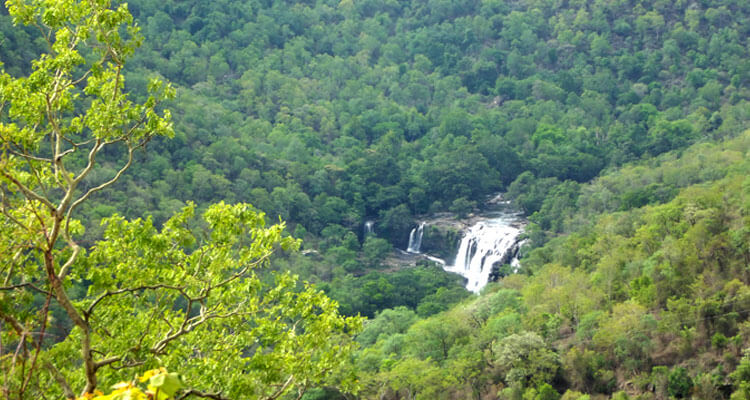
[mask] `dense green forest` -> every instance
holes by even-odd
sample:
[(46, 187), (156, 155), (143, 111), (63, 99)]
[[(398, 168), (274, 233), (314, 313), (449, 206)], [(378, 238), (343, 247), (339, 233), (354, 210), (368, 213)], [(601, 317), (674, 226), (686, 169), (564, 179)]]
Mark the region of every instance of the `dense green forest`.
[[(70, 88), (95, 100), (114, 87), (112, 107), (127, 107), (156, 122), (126, 147), (108, 146), (96, 151), (96, 167), (75, 179), (70, 194), (97, 192), (76, 206), (73, 233), (45, 245), (48, 253), (73, 260), (80, 249), (86, 269), (117, 263), (119, 253), (132, 253), (109, 278), (105, 272), (73, 275), (68, 285), (72, 307), (95, 308), (97, 289), (105, 297), (124, 288), (117, 279), (152, 268), (156, 277), (197, 285), (163, 297), (134, 296), (132, 308), (113, 309), (96, 323), (115, 320), (124, 313), (136, 320), (150, 300), (169, 316), (151, 339), (175, 329), (177, 317), (189, 318), (205, 290), (233, 275), (229, 269), (203, 281), (199, 270), (170, 275), (169, 263), (201, 265), (201, 254), (211, 254), (224, 265), (256, 258), (271, 271), (245, 277), (252, 295), (271, 290), (252, 306), (269, 314), (212, 327), (226, 333), (250, 326), (248, 334), (208, 344), (217, 356), (201, 368), (192, 364), (188, 341), (176, 352), (143, 362), (143, 368), (164, 366), (216, 391), (253, 398), (274, 398), (277, 389), (249, 391), (251, 387), (282, 388), (278, 395), (314, 399), (350, 397), (390, 399), (750, 398), (750, 288), (750, 163), (750, 40), (750, 3), (742, 1), (382, 0), (255, 1), (131, 0), (126, 6), (143, 38), (125, 46), (110, 32), (80, 41), (110, 43), (116, 51), (101, 56), (113, 65), (110, 77), (96, 64), (90, 69), (103, 89)], [(416, 220), (441, 211), (462, 215), (478, 210), (487, 196), (501, 192), (528, 215), (527, 242), (520, 269), (472, 297), (459, 278), (429, 263), (395, 271), (385, 263), (393, 248), (404, 249)], [(8, 9), (0, 7), (0, 58), (4, 71), (0, 107), (4, 155), (42, 142), (22, 139), (15, 126), (36, 127), (44, 120), (27, 113), (42, 103), (4, 108), (25, 98), (13, 79), (30, 75), (32, 61), (48, 50), (43, 28), (15, 25)], [(10, 228), (25, 203), (17, 203), (14, 176), (30, 179), (42, 158), (63, 154), (74, 168), (85, 168), (90, 153), (40, 151), (23, 167), (4, 160), (2, 244), (6, 277), (45, 257), (17, 247), (28, 238)], [(67, 304), (50, 302), (51, 289), (25, 292), (24, 303), (64, 320)], [(72, 125), (71, 147), (93, 127), (79, 128), (66, 112), (96, 109), (97, 100), (60, 103), (61, 120)], [(26, 19), (50, 27), (84, 12), (72, 6)], [(143, 354), (114, 339), (99, 361), (131, 352), (116, 362), (141, 362)], [(282, 339), (251, 345), (242, 340), (299, 332), (295, 320), (306, 326), (309, 342)], [(86, 70), (70, 58), (34, 64), (36, 69), (67, 67), (73, 77)], [(49, 326), (56, 335), (83, 335), (87, 321)], [(230, 354), (218, 354), (233, 345), (238, 357), (254, 354), (251, 363), (228, 372)], [(2, 292), (14, 292), (37, 283), (5, 279)], [(128, 23), (125, 11), (110, 20), (85, 21), (93, 26)], [(44, 194), (66, 208), (66, 186)], [(288, 354), (321, 348), (308, 365)], [(358, 331), (358, 314), (370, 318), (356, 337), (359, 350), (344, 338)], [(339, 307), (304, 283), (297, 283), (287, 271), (323, 289)], [(252, 254), (238, 254), (244, 243), (266, 237)], [(82, 59), (95, 60), (100, 48), (81, 46)], [(258, 210), (287, 224), (266, 227)], [(71, 346), (43, 356), (75, 358)], [(185, 251), (161, 259), (169, 241)], [(29, 80), (31, 94), (55, 79)], [(265, 358), (256, 346), (290, 351)], [(5, 6), (22, 10), (33, 1), (10, 0)], [(283, 379), (296, 368), (303, 371), (292, 386)], [(375, 221), (374, 235), (363, 235), (364, 221)], [(176, 91), (152, 84), (153, 77), (172, 83)], [(0, 316), (11, 307), (11, 297), (1, 297)], [(117, 172), (131, 154), (134, 160), (122, 177)], [(105, 369), (104, 382), (116, 379), (117, 369)], [(3, 329), (2, 343), (15, 343), (11, 331)], [(300, 305), (307, 301), (319, 308), (312, 315)], [(13, 354), (0, 348), (0, 366)], [(120, 100), (120, 71), (128, 98)], [(221, 301), (240, 295), (227, 289)], [(51, 1), (63, 8), (80, 2)], [(273, 325), (274, 318), (288, 322), (287, 328)], [(245, 237), (232, 224), (252, 230)], [(111, 189), (97, 190), (115, 176)], [(241, 201), (254, 207), (227, 206)]]
[[(81, 208), (88, 221), (117, 211), (133, 218), (147, 212), (159, 223), (192, 200), (200, 206), (221, 200), (249, 202), (274, 217), (280, 216), (305, 246), (324, 252), (309, 279), (326, 281), (368, 271), (385, 243), (371, 242), (369, 260), (364, 256), (361, 231), (364, 220), (376, 220), (376, 234), (398, 248), (404, 248), (416, 216), (437, 211), (468, 212), (490, 193), (505, 190), (521, 206), (540, 228), (533, 237), (536, 246), (562, 231), (564, 220), (580, 194), (580, 184), (598, 175), (602, 170), (702, 141), (718, 140), (737, 134), (747, 124), (749, 65), (747, 35), (750, 7), (742, 1), (713, 3), (608, 1), (595, 3), (519, 2), (322, 2), (314, 3), (202, 1), (133, 1), (128, 4), (146, 39), (129, 64), (131, 92), (144, 94), (149, 76), (162, 76), (178, 87), (177, 98), (170, 106), (174, 117), (176, 137), (168, 141), (155, 140), (114, 190)], [(6, 33), (6, 69), (18, 74), (34, 45), (33, 29)], [(630, 194), (625, 206), (641, 206), (666, 194), (654, 187)], [(86, 180), (92, 186), (115, 171), (106, 169)], [(95, 226), (86, 232), (91, 239), (102, 233)]]
[[(604, 395), (616, 398), (693, 398), (700, 399), (747, 398), (748, 337), (750, 241), (750, 166), (747, 155), (750, 150), (750, 131), (722, 144), (698, 144), (676, 157), (672, 154), (618, 170), (582, 186), (581, 208), (572, 219), (586, 219), (594, 222), (536, 249), (523, 259), (523, 273), (509, 276), (486, 288), (480, 297), (466, 301), (447, 312), (423, 320), (406, 307), (382, 311), (357, 338), (364, 346), (357, 362), (366, 373), (367, 396), (431, 398), (504, 398), (557, 399), (565, 391), (565, 399), (593, 398)], [(648, 206), (608, 212), (609, 207), (621, 208), (622, 195), (632, 189), (634, 177), (640, 188), (656, 182), (674, 195)], [(602, 202), (602, 194), (609, 193), (609, 204)]]

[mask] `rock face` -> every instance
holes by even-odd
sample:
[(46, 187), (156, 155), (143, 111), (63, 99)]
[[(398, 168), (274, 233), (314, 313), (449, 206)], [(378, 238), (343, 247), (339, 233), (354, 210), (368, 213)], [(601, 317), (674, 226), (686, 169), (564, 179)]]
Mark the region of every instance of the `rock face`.
[(462, 231), (467, 227), (441, 222), (432, 221), (426, 222), (420, 252), (432, 255), (452, 263), (455, 258), (462, 235)]

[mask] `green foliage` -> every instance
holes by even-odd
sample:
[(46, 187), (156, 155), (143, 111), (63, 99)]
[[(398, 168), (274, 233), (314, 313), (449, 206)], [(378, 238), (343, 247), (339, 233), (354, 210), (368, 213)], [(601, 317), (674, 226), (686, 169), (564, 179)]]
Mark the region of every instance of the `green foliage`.
[(411, 310), (403, 306), (401, 306), (391, 309), (386, 309), (380, 312), (372, 319), (367, 322), (363, 330), (357, 337), (357, 341), (365, 345), (373, 345), (381, 335), (392, 335), (398, 333), (405, 333), (408, 328), (417, 320), (416, 314)]
[[(487, 287), (481, 296), (467, 300), (444, 312), (416, 322), (406, 332), (384, 337), (366, 350), (379, 353), (379, 365), (368, 370), (373, 388), (384, 381), (390, 360), (420, 359), (426, 357), (447, 367), (462, 365), (460, 379), (443, 387), (457, 398), (465, 398), (475, 394), (520, 399), (565, 392), (563, 398), (614, 397), (728, 398), (726, 382), (734, 382), (734, 399), (746, 396), (745, 358), (738, 357), (747, 342), (748, 277), (745, 270), (748, 253), (742, 237), (747, 222), (749, 187), (747, 177), (750, 165), (742, 155), (749, 150), (746, 132), (722, 143), (695, 145), (680, 155), (669, 154), (648, 163), (647, 169), (640, 162), (612, 172), (591, 183), (579, 185), (579, 194), (593, 205), (600, 200), (613, 201), (597, 212), (594, 206), (570, 213), (568, 219), (582, 218), (583, 211), (593, 221), (551, 241), (521, 261), (529, 275), (510, 275)], [(640, 208), (621, 211), (614, 194), (627, 192), (620, 189), (634, 186), (638, 177), (671, 185), (682, 190)], [(701, 170), (702, 177), (680, 178), (678, 170)], [(363, 395), (373, 397), (383, 393), (366, 389)], [(604, 188), (612, 188), (609, 200), (603, 197)], [(564, 232), (577, 225), (564, 224)], [(465, 337), (455, 338), (457, 330)], [(627, 387), (627, 395), (618, 389)]]
[(494, 348), (495, 362), (503, 373), (508, 384), (517, 384), (539, 386), (553, 379), (559, 366), (559, 358), (556, 353), (549, 349), (543, 339), (534, 332), (523, 332), (518, 334), (513, 334), (499, 341)]
[[(153, 140), (158, 154), (148, 153), (117, 186), (118, 192), (106, 201), (131, 218), (147, 207), (160, 224), (185, 202), (248, 201), (274, 216), (302, 225), (315, 237), (331, 223), (356, 233), (364, 217), (382, 216), (380, 236), (401, 248), (413, 215), (450, 209), (463, 213), (490, 191), (503, 190), (523, 173), (531, 174), (513, 197), (530, 213), (540, 210), (539, 224), (560, 233), (577, 201), (571, 182), (588, 182), (604, 168), (686, 146), (699, 140), (734, 136), (743, 125), (747, 96), (747, 35), (743, 34), (748, 11), (740, 2), (721, 4), (709, 1), (693, 7), (680, 2), (633, 8), (620, 3), (568, 4), (561, 8), (543, 1), (512, 7), (481, 3), (424, 3), (300, 4), (292, 7), (283, 2), (159, 2), (136, 0), (129, 3), (145, 37), (143, 49), (132, 57), (128, 87), (136, 98), (145, 99), (149, 72), (156, 72), (181, 86), (174, 105), (177, 141)], [(3, 63), (16, 77), (45, 41), (32, 29), (18, 30), (2, 23)], [(617, 205), (638, 206), (674, 196), (674, 191), (641, 185)], [(568, 185), (558, 191), (542, 208), (543, 195), (562, 182)], [(388, 219), (387, 212), (403, 205), (408, 210)], [(103, 153), (99, 161), (114, 162), (117, 156)], [(85, 220), (96, 217), (84, 206)], [(125, 205), (137, 197), (141, 207)]]
[(392, 251), (392, 247), (390, 243), (384, 239), (379, 238), (372, 236), (368, 236), (363, 243), (362, 248), (366, 261), (371, 265), (377, 265), (377, 263), (381, 261)]
[(734, 372), (729, 376), (732, 378), (735, 389), (731, 397), (733, 400), (738, 399), (746, 399), (750, 398), (750, 351), (746, 348), (743, 352), (743, 356), (741, 361)]
[[(148, 363), (148, 352), (156, 352), (164, 365), (180, 365), (185, 379), (193, 385), (214, 389), (235, 390), (261, 399), (279, 390), (272, 385), (278, 377), (293, 374), (299, 379), (322, 382), (330, 376), (330, 369), (340, 367), (351, 344), (340, 343), (335, 337), (343, 337), (357, 328), (358, 320), (340, 317), (337, 313), (337, 305), (311, 286), (299, 287), (295, 277), (285, 274), (277, 275), (269, 285), (262, 280), (259, 268), (264, 266), (274, 247), (293, 248), (299, 244), (288, 237), (282, 238), (282, 224), (265, 228), (263, 216), (245, 204), (231, 206), (222, 203), (209, 207), (203, 215), (208, 231), (199, 235), (188, 225), (193, 208), (188, 208), (168, 221), (159, 233), (148, 221), (126, 221), (119, 217), (108, 218), (104, 239), (98, 242), (90, 255), (91, 265), (110, 266), (106, 275), (99, 269), (92, 269), (79, 276), (92, 282), (88, 289), (90, 300), (81, 300), (81, 308), (97, 313), (97, 322), (109, 328), (112, 336), (94, 339), (93, 343), (106, 357), (143, 359)], [(240, 376), (226, 375), (219, 372), (228, 369), (247, 371)], [(138, 336), (141, 350), (134, 352), (131, 348), (133, 334)], [(233, 332), (230, 336), (211, 338), (206, 332)], [(206, 356), (196, 361), (190, 354), (198, 347)], [(184, 308), (174, 309), (173, 304), (184, 304)], [(139, 273), (144, 267), (150, 272), (146, 275)], [(171, 327), (182, 327), (169, 335)], [(157, 314), (162, 322), (153, 321)], [(217, 371), (208, 377), (206, 371)], [(153, 291), (157, 298), (146, 295)], [(207, 238), (202, 244), (199, 237)], [(122, 315), (132, 316), (123, 320)]]
[[(230, 205), (223, 202), (203, 208), (200, 221), (194, 221), (195, 206), (191, 203), (157, 227), (151, 217), (130, 220), (115, 214), (102, 219), (103, 233), (88, 246), (79, 242), (87, 222), (77, 220), (80, 207), (104, 189), (114, 185), (136, 160), (136, 152), (156, 137), (173, 136), (169, 110), (161, 110), (160, 103), (174, 96), (174, 89), (153, 79), (148, 88), (150, 95), (141, 102), (133, 101), (124, 90), (124, 64), (142, 40), (125, 4), (112, 8), (110, 2), (28, 2), (19, 0), (6, 2), (14, 22), (34, 25), (44, 37), (45, 52), (33, 62), (28, 76), (15, 78), (0, 71), (0, 133), (2, 140), (0, 159), (0, 250), (4, 280), (0, 293), (0, 317), (9, 328), (1, 332), (2, 343), (10, 343), (19, 350), (0, 355), (5, 376), (3, 394), (19, 398), (94, 396), (96, 391), (140, 370), (162, 366), (181, 371), (186, 385), (172, 373), (153, 373), (147, 378), (151, 398), (160, 399), (197, 394), (264, 399), (277, 398), (293, 388), (316, 384), (336, 384), (353, 391), (356, 381), (344, 367), (355, 344), (349, 339), (360, 327), (361, 319), (340, 316), (336, 302), (290, 273), (269, 274), (266, 270), (273, 252), (296, 250), (300, 243), (283, 233), (284, 223), (266, 226), (265, 215), (246, 203)], [(136, 385), (126, 382), (107, 398), (147, 398)], [(107, 214), (111, 209), (96, 207), (98, 213)], [(209, 173), (197, 167), (195, 174)]]
[(559, 400), (561, 396), (552, 386), (547, 383), (543, 383), (537, 390), (538, 393), (534, 399), (535, 400)]
[[(219, 263), (254, 259), (245, 246), (255, 240), (245, 229), (243, 243), (228, 244), (239, 228), (211, 223), (261, 214), (227, 205), (245, 201), (289, 222), (306, 241), (306, 255), (273, 255), (275, 269), (291, 269), (312, 280), (332, 280), (323, 286), (347, 314), (373, 315), (403, 304), (430, 322), (374, 325), (358, 365), (367, 367), (363, 398), (533, 398), (549, 391), (543, 382), (577, 397), (617, 396), (616, 388), (642, 393), (652, 379), (657, 398), (668, 396), (669, 369), (650, 375), (653, 365), (681, 366), (694, 381), (692, 396), (715, 398), (728, 373), (735, 384), (735, 398), (747, 397), (741, 350), (747, 346), (748, 273), (748, 133), (748, 6), (743, 2), (550, 2), (452, 1), (396, 2), (172, 1), (130, 0), (129, 5), (144, 35), (142, 50), (131, 53), (140, 40), (135, 28), (115, 29), (130, 18), (124, 8), (87, 14), (105, 2), (31, 2), (7, 1), (16, 18), (43, 27), (12, 28), (12, 17), (0, 9), (2, 157), (3, 218), (0, 230), (3, 273), (14, 272), (3, 288), (0, 312), (21, 322), (5, 321), (2, 342), (44, 349), (31, 365), (3, 357), (12, 391), (25, 392), (21, 364), (36, 372), (50, 360), (65, 364), (61, 375), (83, 390), (121, 379), (110, 368), (141, 361), (139, 349), (98, 370), (103, 382), (93, 383), (90, 373), (107, 356), (101, 348), (111, 329), (98, 323), (99, 311), (116, 306), (135, 319), (149, 308), (190, 317), (187, 306), (197, 293), (159, 295), (151, 289), (104, 296), (90, 319), (81, 314), (100, 290), (133, 289), (116, 283), (108, 271), (132, 273), (134, 282), (152, 285), (140, 267), (155, 265), (159, 280), (177, 276), (191, 285), (218, 279)], [(392, 274), (367, 272), (385, 255), (385, 243), (361, 237), (362, 221), (376, 218), (376, 236), (403, 249), (416, 215), (447, 210), (466, 215), (486, 194), (500, 190), (529, 214), (531, 248), (521, 269), (529, 276), (508, 276), (481, 297), (462, 300), (468, 294), (438, 269), (417, 268)], [(285, 346), (279, 343), (236, 346), (231, 340), (249, 340), (234, 327), (206, 340), (215, 350), (231, 345), (248, 351), (234, 356), (269, 355), (250, 366), (212, 363), (206, 376), (220, 376), (218, 385), (248, 384), (237, 371), (277, 370), (250, 393), (287, 382), (273, 365), (293, 364), (315, 377), (314, 370), (271, 351)], [(498, 345), (528, 332), (542, 338), (544, 355), (561, 360), (555, 376), (545, 368), (502, 389), (509, 372), (496, 361)], [(271, 290), (264, 298), (298, 311), (295, 300), (318, 304), (317, 315), (343, 321), (313, 290), (285, 275), (258, 271), (244, 280)], [(181, 210), (193, 199), (206, 219), (169, 231), (162, 226)], [(281, 335), (294, 317), (281, 313), (277, 324), (244, 327), (259, 334)], [(182, 270), (167, 271), (168, 256), (206, 268), (189, 276)], [(48, 318), (51, 336), (64, 338), (59, 346), (31, 337)], [(174, 81), (180, 89), (148, 84), (154, 74)], [(159, 104), (173, 95), (174, 125)], [(338, 327), (333, 337), (342, 337), (342, 364), (350, 330)], [(278, 238), (273, 247), (288, 240), (274, 228), (256, 228)], [(115, 212), (126, 216), (99, 227), (95, 222)], [(103, 252), (106, 247), (134, 252), (120, 258)], [(326, 378), (337, 383), (351, 378), (337, 371)], [(193, 359), (194, 350), (181, 347), (180, 360)], [(227, 290), (221, 301), (246, 296)], [(34, 15), (30, 4), (52, 10)], [(129, 244), (106, 230), (127, 234)], [(53, 382), (45, 375), (31, 387)], [(312, 378), (301, 386), (328, 384)], [(146, 143), (157, 151), (138, 152)], [(224, 200), (218, 210), (207, 205)]]
[(407, 333), (405, 339), (410, 355), (422, 359), (430, 359), (439, 363), (447, 360), (452, 347), (458, 343), (465, 341), (467, 338), (468, 328), (460, 315), (453, 314), (441, 315), (435, 317), (419, 321), (412, 326)]
[(475, 203), (468, 200), (464, 197), (462, 197), (454, 200), (448, 210), (456, 214), (458, 218), (464, 218), (476, 207)]
[(711, 338), (711, 344), (714, 348), (718, 349), (722, 349), (727, 346), (728, 340), (724, 335), (720, 333), (715, 333)]
[[(335, 278), (329, 283), (325, 283), (321, 285), (330, 297), (340, 303), (342, 313), (349, 315), (362, 315), (372, 318), (380, 310), (402, 306), (415, 310), (424, 302), (422, 313), (432, 313), (446, 308), (450, 305), (468, 296), (468, 292), (463, 286), (463, 279), (459, 276), (443, 271), (439, 266), (419, 266), (389, 273), (377, 272), (372, 272), (360, 277), (356, 277), (350, 274)], [(444, 290), (438, 294), (439, 288)]]
[(677, 398), (684, 398), (688, 396), (693, 385), (693, 381), (687, 374), (687, 369), (680, 367), (676, 367), (669, 373), (667, 390), (669, 394)]
[(417, 308), (418, 315), (423, 318), (434, 314), (448, 310), (451, 306), (470, 296), (470, 293), (462, 287), (456, 286), (452, 287), (439, 287), (433, 294), (429, 294), (422, 298)]

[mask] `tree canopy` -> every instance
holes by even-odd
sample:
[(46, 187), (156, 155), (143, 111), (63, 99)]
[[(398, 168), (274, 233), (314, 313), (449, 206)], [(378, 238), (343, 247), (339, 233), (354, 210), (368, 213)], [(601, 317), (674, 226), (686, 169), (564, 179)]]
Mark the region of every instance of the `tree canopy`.
[(90, 246), (80, 245), (79, 239), (89, 221), (79, 221), (79, 207), (119, 180), (134, 161), (134, 154), (156, 136), (173, 136), (169, 110), (161, 109), (162, 102), (174, 96), (173, 88), (155, 79), (149, 83), (149, 97), (138, 103), (125, 91), (124, 64), (142, 40), (124, 3), (113, 8), (109, 1), (40, 2), (8, 1), (13, 22), (32, 26), (40, 30), (46, 49), (34, 62), (28, 76), (12, 76), (3, 70), (0, 74), (0, 196), (0, 245), (2, 280), (0, 310), (2, 345), (16, 350), (0, 354), (0, 363), (4, 372), (3, 395), (8, 398), (75, 397), (77, 393), (89, 395), (139, 371), (163, 367), (180, 372), (186, 382), (180, 393), (202, 397), (274, 399), (293, 389), (302, 393), (312, 384), (336, 383), (351, 388), (352, 379), (339, 368), (346, 363), (353, 345), (349, 337), (358, 329), (359, 319), (340, 316), (335, 302), (289, 273), (270, 274), (263, 271), (275, 250), (295, 250), (300, 243), (283, 232), (284, 223), (266, 226), (264, 214), (247, 204), (216, 204), (207, 208), (196, 222), (192, 203), (156, 228), (151, 218), (126, 219), (114, 213), (103, 220), (103, 234)]

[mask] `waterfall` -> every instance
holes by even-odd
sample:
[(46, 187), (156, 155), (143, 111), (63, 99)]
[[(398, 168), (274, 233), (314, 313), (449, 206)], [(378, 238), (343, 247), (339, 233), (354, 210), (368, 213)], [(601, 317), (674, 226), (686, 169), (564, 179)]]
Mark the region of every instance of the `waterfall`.
[(500, 215), (477, 223), (469, 228), (460, 242), (454, 265), (444, 267), (446, 271), (457, 273), (468, 279), (466, 288), (471, 291), (477, 293), (488, 283), (494, 265), (511, 264), (516, 254), (518, 238), (522, 231), (517, 214), (501, 213)]
[(409, 243), (407, 248), (407, 252), (416, 254), (420, 253), (420, 251), (425, 223), (426, 222), (422, 222), (418, 227), (412, 229), (410, 233), (409, 239)]
[(364, 223), (363, 232), (363, 239), (367, 236), (373, 234), (374, 232), (374, 222), (369, 220)]

